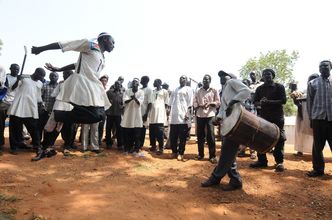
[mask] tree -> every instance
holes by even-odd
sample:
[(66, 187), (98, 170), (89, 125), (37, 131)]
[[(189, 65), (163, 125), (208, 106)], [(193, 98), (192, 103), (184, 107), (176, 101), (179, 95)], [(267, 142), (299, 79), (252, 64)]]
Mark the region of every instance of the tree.
[[(250, 72), (255, 72), (258, 80), (260, 79), (262, 74), (261, 74), (264, 69), (269, 68), (275, 70), (276, 74), (275, 81), (284, 85), (288, 94), (289, 92), (289, 83), (294, 82), (293, 68), (300, 54), (296, 51), (292, 51), (289, 55), (286, 50), (276, 50), (274, 51), (270, 51), (265, 54), (261, 53), (259, 58), (254, 57), (248, 60), (246, 64), (240, 69), (240, 75), (243, 79), (249, 77)], [(285, 116), (295, 115), (296, 109), (291, 98), (287, 97), (287, 102), (284, 106)]]

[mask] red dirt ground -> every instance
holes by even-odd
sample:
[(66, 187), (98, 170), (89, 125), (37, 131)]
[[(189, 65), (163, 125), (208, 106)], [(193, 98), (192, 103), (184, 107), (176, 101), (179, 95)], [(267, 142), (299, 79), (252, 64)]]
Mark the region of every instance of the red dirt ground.
[[(54, 157), (35, 162), (29, 161), (35, 154), (31, 152), (21, 152), (17, 155), (8, 154), (8, 145), (0, 159), (0, 220), (7, 216), (17, 219), (165, 219), (260, 219), (331, 219), (332, 213), (332, 159), (330, 150), (325, 147), (326, 171), (329, 175), (319, 178), (309, 178), (304, 175), (311, 167), (311, 156), (307, 155), (301, 158), (293, 156), (292, 146), (286, 146), (285, 166), (287, 170), (282, 173), (275, 173), (273, 167), (274, 161), (272, 156), (268, 154), (269, 164), (268, 169), (256, 170), (247, 168), (252, 161), (248, 158), (238, 158), (239, 170), (243, 178), (243, 190), (231, 192), (223, 192), (220, 186), (209, 188), (201, 188), (200, 183), (208, 177), (214, 167), (208, 160), (200, 161), (193, 160), (198, 149), (193, 136), (187, 145), (184, 162), (180, 162), (175, 159), (171, 159), (169, 149), (162, 157), (151, 154), (145, 149), (145, 158), (139, 158), (129, 155), (125, 155), (115, 150), (107, 150), (99, 156), (91, 155), (84, 155), (78, 152), (73, 157), (64, 157), (60, 152)], [(1, 195), (16, 198), (16, 201), (1, 201)], [(229, 177), (225, 177), (220, 184), (227, 184)], [(217, 148), (220, 149), (220, 142), (217, 142)]]

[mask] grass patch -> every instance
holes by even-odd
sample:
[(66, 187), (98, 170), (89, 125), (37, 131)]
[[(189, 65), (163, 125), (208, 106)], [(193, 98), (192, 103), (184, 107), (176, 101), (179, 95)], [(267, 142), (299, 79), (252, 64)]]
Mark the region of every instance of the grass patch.
[(14, 217), (17, 212), (18, 211), (14, 208), (10, 206), (10, 205), (18, 200), (19, 199), (15, 196), (10, 196), (2, 194), (0, 194), (0, 220), (10, 220), (14, 219)]

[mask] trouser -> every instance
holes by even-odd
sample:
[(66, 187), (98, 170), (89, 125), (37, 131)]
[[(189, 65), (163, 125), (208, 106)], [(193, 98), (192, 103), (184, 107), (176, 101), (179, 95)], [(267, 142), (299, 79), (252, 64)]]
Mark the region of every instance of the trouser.
[(140, 145), (141, 143), (140, 147), (143, 147), (144, 145), (146, 133), (146, 128), (143, 124), (143, 126), (140, 130)]
[(222, 142), (222, 147), (219, 161), (217, 165), (214, 169), (211, 176), (217, 180), (220, 181), (227, 173), (230, 180), (229, 184), (235, 186), (243, 185), (242, 184), (242, 179), (237, 169), (236, 156), (238, 151), (239, 145), (233, 141), (227, 138), (223, 137)]
[(332, 121), (328, 121), (327, 119), (324, 120), (312, 120), (313, 135), (314, 141), (312, 152), (312, 157), (313, 169), (318, 172), (324, 172), (325, 166), (323, 151), (325, 145), (327, 140), (331, 150), (332, 152)]
[[(281, 134), (277, 143), (275, 147), (274, 146), (273, 154), (276, 164), (283, 163), (284, 159), (284, 144), (285, 140), (284, 127), (284, 120), (283, 118), (281, 119), (267, 120), (270, 122), (275, 124), (279, 127), (280, 131)], [(257, 153), (258, 161), (262, 163), (267, 164), (268, 162), (266, 154)]]
[(209, 157), (210, 159), (215, 157), (216, 155), (215, 137), (214, 132), (214, 125), (212, 124), (213, 118), (214, 117), (204, 118), (196, 117), (197, 123), (197, 130), (198, 148), (198, 152), (199, 156), (204, 157), (204, 151), (205, 137), (206, 137), (209, 149)]
[(4, 131), (5, 129), (5, 123), (7, 116), (6, 112), (8, 111), (6, 110), (0, 110), (0, 147), (4, 145), (5, 143)]
[(91, 124), (99, 122), (105, 119), (105, 112), (104, 107), (90, 106), (81, 106), (73, 104), (72, 104), (74, 107), (72, 111), (62, 111), (54, 110), (54, 115), (55, 121), (60, 122), (68, 122), (86, 124)]
[(150, 143), (152, 147), (155, 147), (156, 145), (156, 141), (158, 141), (159, 146), (159, 150), (163, 150), (164, 148), (164, 136), (163, 138), (164, 132), (164, 124), (162, 123), (157, 123), (155, 124), (150, 124), (149, 127), (149, 133)]
[(89, 136), (90, 138), (90, 142), (93, 149), (94, 150), (99, 150), (98, 135), (98, 123), (95, 123), (91, 124), (83, 124), (82, 127), (82, 138), (81, 142), (83, 147), (83, 150), (87, 150), (87, 146), (89, 145)]
[(121, 125), (121, 116), (112, 116), (108, 115), (106, 119), (106, 144), (107, 146), (111, 146), (113, 145), (112, 140), (112, 130), (114, 126), (115, 128), (115, 133), (117, 141), (117, 147), (122, 147), (123, 145), (123, 133), (120, 123)]
[(105, 119), (101, 121), (100, 120), (98, 127), (98, 142), (100, 146), (101, 144), (104, 132), (104, 128), (106, 119)]
[(35, 147), (39, 148), (40, 146), (40, 141), (39, 124), (38, 119), (30, 118), (22, 118), (12, 115), (10, 117), (10, 127), (9, 132), (10, 146), (11, 150), (16, 150), (18, 146), (22, 146), (23, 142), (22, 132), (23, 128), (22, 125), (23, 123), (26, 127), (32, 138), (32, 145)]
[[(50, 116), (50, 112), (43, 110), (43, 111), (39, 113), (39, 126), (40, 138), (44, 143), (45, 137), (45, 133), (47, 132), (44, 132), (44, 128)], [(48, 135), (47, 138), (50, 138)]]
[[(64, 149), (70, 149), (73, 144), (74, 140), (75, 126), (76, 125), (69, 122), (68, 123), (64, 123), (61, 129), (61, 136), (64, 142)], [(46, 148), (52, 146), (54, 146), (56, 140), (60, 133), (55, 130), (51, 132), (48, 132), (44, 131), (44, 139), (42, 143), (43, 147)]]
[(140, 145), (141, 133), (141, 128), (122, 128), (124, 132), (124, 151), (130, 153), (134, 151), (137, 152), (139, 151), (141, 144)]
[[(177, 154), (183, 155), (185, 151), (186, 139), (187, 134), (188, 126), (187, 124), (171, 124), (170, 127), (170, 142), (172, 150), (172, 153)], [(178, 142), (179, 139), (179, 144)]]

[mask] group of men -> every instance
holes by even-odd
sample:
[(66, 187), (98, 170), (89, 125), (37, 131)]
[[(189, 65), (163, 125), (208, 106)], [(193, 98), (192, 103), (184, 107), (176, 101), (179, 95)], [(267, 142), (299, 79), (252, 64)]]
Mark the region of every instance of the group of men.
[[(209, 179), (202, 183), (203, 188), (218, 184), (227, 173), (230, 178), (229, 184), (222, 189), (227, 190), (233, 190), (242, 188), (242, 179), (237, 169), (236, 158), (239, 148), (239, 143), (227, 137), (222, 137), (222, 150), (218, 161), (216, 157), (216, 147), (214, 133), (214, 125), (221, 124), (223, 120), (231, 114), (235, 103), (244, 103), (249, 100), (257, 111), (258, 116), (278, 126), (281, 134), (273, 151), (273, 155), (276, 162), (275, 171), (284, 172), (284, 145), (285, 139), (283, 106), (286, 102), (286, 93), (283, 85), (275, 82), (276, 72), (270, 68), (262, 71), (262, 84), (253, 91), (242, 81), (236, 78), (233, 74), (221, 70), (218, 74), (222, 88), (220, 94), (216, 88), (210, 88), (212, 77), (204, 74), (201, 87), (195, 92), (187, 84), (188, 78), (184, 75), (179, 78), (179, 85), (174, 91), (170, 92), (162, 88), (162, 83), (161, 79), (155, 79), (153, 85), (155, 89), (148, 87), (149, 77), (144, 75), (141, 79), (134, 78), (127, 89), (122, 86), (123, 76), (119, 78), (110, 89), (106, 90), (108, 77), (99, 75), (105, 63), (103, 52), (112, 52), (114, 45), (114, 41), (110, 34), (103, 32), (98, 37), (96, 42), (87, 39), (65, 42), (59, 42), (39, 47), (32, 47), (31, 52), (36, 55), (47, 50), (78, 51), (80, 55), (76, 63), (59, 68), (47, 63), (44, 67), (51, 71), (49, 83), (44, 81), (45, 70), (38, 67), (32, 75), (18, 75), (20, 67), (16, 64), (12, 64), (10, 68), (11, 73), (6, 75), (1, 81), (1, 88), (7, 89), (6, 94), (0, 104), (0, 136), (0, 145), (4, 144), (4, 131), (6, 115), (10, 115), (10, 125), (9, 134), (11, 153), (16, 154), (18, 148), (26, 148), (22, 134), (23, 124), (27, 128), (32, 138), (32, 145), (37, 151), (37, 156), (32, 160), (39, 160), (46, 156), (52, 156), (56, 153), (52, 147), (61, 130), (64, 141), (64, 154), (72, 149), (77, 123), (82, 125), (82, 139), (83, 151), (87, 151), (89, 143), (92, 147), (91, 151), (99, 154), (104, 126), (106, 120), (106, 146), (111, 148), (113, 144), (112, 131), (115, 133), (119, 150), (141, 156), (147, 127), (149, 128), (150, 144), (150, 150), (159, 154), (164, 154), (164, 126), (169, 125), (169, 139), (173, 157), (180, 161), (184, 160), (187, 135), (192, 121), (190, 116), (195, 115), (196, 119), (198, 150), (197, 160), (202, 160), (204, 156), (204, 145), (207, 140), (209, 152), (209, 162), (217, 164)], [(332, 145), (332, 91), (330, 75), (331, 67), (331, 61), (322, 61), (319, 66), (321, 75), (308, 83), (308, 111), (312, 124), (314, 137), (313, 152), (313, 171), (308, 172), (308, 176), (313, 177), (324, 175), (324, 162), (322, 153), (326, 140)], [(268, 163), (266, 154), (257, 153), (258, 161), (250, 165), (251, 169), (266, 167)], [(57, 72), (63, 72), (64, 81), (57, 83), (58, 77)]]

